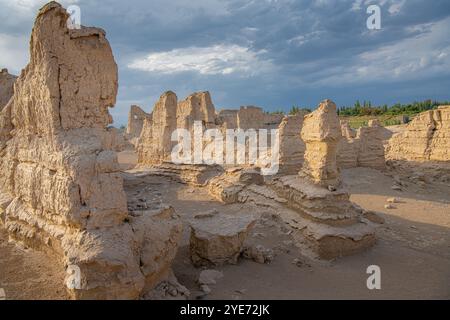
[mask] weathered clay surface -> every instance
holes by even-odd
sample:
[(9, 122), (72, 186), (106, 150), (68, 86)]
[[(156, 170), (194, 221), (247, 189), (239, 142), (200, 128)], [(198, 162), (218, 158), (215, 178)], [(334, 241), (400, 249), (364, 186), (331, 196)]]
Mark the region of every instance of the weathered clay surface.
[(7, 69), (1, 69), (0, 74), (0, 111), (4, 108), (9, 101), (13, 95), (14, 91), (14, 84), (17, 78), (16, 76), (9, 74)]
[(358, 157), (358, 166), (363, 167), (367, 167), (375, 169), (384, 169), (386, 165), (384, 141), (387, 139), (387, 135), (388, 130), (382, 127), (377, 120), (370, 120), (367, 127), (361, 127), (358, 131), (359, 146)]
[(0, 152), (0, 192), (2, 196), (2, 222), (12, 239), (34, 248), (55, 252), (65, 265), (78, 267), (80, 271), (80, 284), (70, 291), (75, 298), (120, 299), (138, 298), (146, 290), (151, 288), (166, 275), (175, 254), (181, 226), (176, 216), (167, 210), (130, 216), (114, 149), (114, 132), (106, 128), (113, 121), (107, 109), (115, 104), (117, 91), (117, 67), (104, 31), (96, 28), (83, 28), (79, 30), (70, 30), (65, 26), (69, 14), (58, 4), (52, 1), (40, 10), (34, 26), (30, 43), (30, 62), (16, 81), (14, 96), (2, 114), (2, 139), (6, 139)]
[[(350, 254), (371, 246), (375, 240), (373, 229), (362, 220), (363, 210), (350, 202), (348, 193), (340, 184), (340, 178), (336, 162), (337, 145), (341, 136), (341, 128), (337, 116), (335, 104), (329, 100), (324, 100), (316, 111), (305, 116), (302, 131), (302, 137), (306, 144), (305, 163), (299, 175), (284, 176), (274, 179), (271, 183), (271, 187), (277, 195), (270, 197), (295, 211), (300, 215), (295, 219), (301, 226), (301, 233), (315, 253), (322, 258), (328, 259)], [(285, 199), (284, 203), (280, 202), (276, 197)], [(264, 196), (264, 192), (258, 192), (257, 196)]]
[(367, 127), (361, 127), (356, 131), (350, 128), (347, 122), (340, 123), (343, 137), (340, 141), (338, 147), (337, 158), (338, 166), (341, 168), (367, 167), (380, 170), (385, 169), (386, 165), (385, 150), (385, 146), (392, 134), (389, 130), (381, 126), (377, 120), (370, 120)]
[(174, 144), (171, 140), (172, 133), (177, 127), (177, 95), (170, 91), (163, 94), (155, 105), (151, 116), (144, 121), (143, 128), (138, 146), (137, 145), (138, 159), (138, 163), (142, 165), (161, 164), (162, 162), (171, 160), (171, 154)]
[(336, 153), (338, 142), (342, 138), (340, 124), (336, 111), (336, 105), (330, 100), (324, 100), (315, 111), (305, 116), (301, 136), (306, 146), (304, 157), (304, 163), (300, 174), (314, 183), (326, 186), (330, 185), (337, 186), (339, 183), (339, 172), (336, 163)]
[(353, 168), (358, 167), (358, 155), (360, 147), (360, 140), (356, 138), (357, 132), (351, 128), (347, 122), (341, 120), (341, 130), (343, 138), (340, 141), (338, 145), (337, 158), (338, 168)]
[(144, 124), (145, 120), (152, 116), (143, 111), (139, 106), (132, 105), (129, 112), (128, 117), (128, 122), (126, 132), (126, 137), (133, 145), (137, 146), (138, 142), (138, 138), (140, 137)]
[(141, 170), (151, 174), (169, 178), (175, 181), (187, 184), (194, 186), (203, 186), (207, 184), (209, 180), (223, 173), (223, 168), (217, 165), (200, 165), (178, 164), (174, 164), (170, 162), (164, 162), (164, 163), (157, 165), (149, 167), (144, 166), (135, 170), (139, 171)]
[(255, 218), (251, 214), (227, 215), (218, 213), (212, 216), (194, 219), (191, 223), (190, 252), (191, 260), (195, 266), (207, 266), (212, 265), (219, 266), (227, 263), (232, 264), (236, 264), (239, 257), (243, 249), (244, 242), (248, 234), (255, 222)]
[(390, 139), (387, 156), (388, 159), (393, 160), (421, 162), (433, 161), (444, 162), (450, 160), (450, 106), (442, 106), (437, 109), (424, 112), (415, 117), (407, 126), (405, 131), (395, 135)]
[(221, 110), (218, 114), (216, 119), (216, 123), (224, 129), (222, 130), (230, 129), (234, 129), (238, 128), (238, 110)]
[(297, 174), (300, 170), (303, 164), (305, 148), (305, 144), (301, 138), (300, 140), (299, 134), (302, 129), (304, 115), (307, 113), (299, 113), (292, 116), (285, 116), (282, 121), (279, 127), (279, 135), (280, 143), (279, 156), (280, 174)]
[(241, 106), (237, 114), (237, 127), (244, 130), (253, 129), (257, 130), (260, 129), (265, 129), (276, 128), (281, 122), (284, 116), (280, 114), (269, 114), (264, 112), (262, 108), (254, 106)]
[(194, 121), (201, 121), (206, 128), (213, 128), (215, 125), (215, 108), (212, 102), (209, 92), (197, 92), (199, 93), (194, 93), (189, 96), (184, 100), (179, 102), (177, 108), (176, 116), (177, 120), (177, 128), (181, 128), (191, 130), (194, 125)]
[(235, 168), (227, 170), (222, 174), (211, 179), (208, 183), (208, 187), (209, 193), (215, 197), (218, 200), (224, 203), (237, 203), (239, 194), (246, 186), (253, 184), (260, 185), (264, 183), (264, 179), (259, 170), (251, 168)]

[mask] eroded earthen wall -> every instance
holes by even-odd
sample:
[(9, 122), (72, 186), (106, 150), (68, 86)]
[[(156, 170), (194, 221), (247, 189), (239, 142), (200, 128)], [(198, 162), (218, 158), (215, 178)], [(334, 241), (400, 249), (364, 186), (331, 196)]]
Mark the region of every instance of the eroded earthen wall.
[(4, 108), (9, 101), (12, 96), (13, 96), (14, 90), (14, 84), (17, 78), (16, 76), (9, 74), (7, 69), (2, 69), (0, 72), (0, 111)]
[[(0, 190), (2, 202), (0, 208), (1, 222), (12, 239), (31, 247), (55, 253), (64, 265), (76, 267), (79, 271), (77, 276), (80, 282), (70, 289), (75, 298), (106, 299), (129, 299), (139, 297), (145, 288), (151, 288), (167, 274), (176, 251), (176, 246), (182, 227), (174, 214), (143, 214), (129, 215), (116, 154), (113, 150), (113, 132), (106, 127), (113, 121), (107, 109), (115, 104), (118, 84), (117, 66), (104, 31), (96, 28), (67, 29), (66, 24), (69, 15), (57, 2), (51, 2), (40, 10), (35, 22), (30, 43), (30, 61), (17, 80), (13, 97), (1, 115), (2, 133), (1, 138), (8, 143), (1, 143), (0, 158)], [(174, 246), (165, 246), (169, 242)]]
[(132, 105), (129, 112), (128, 117), (128, 122), (126, 130), (126, 135), (127, 139), (131, 141), (135, 146), (137, 142), (135, 140), (140, 137), (143, 128), (144, 122), (147, 119), (152, 116), (145, 112), (138, 106)]
[(450, 106), (442, 106), (437, 109), (424, 112), (415, 117), (407, 126), (406, 130), (393, 136), (389, 142), (387, 158), (391, 160), (411, 161), (415, 162), (438, 161), (450, 161)]

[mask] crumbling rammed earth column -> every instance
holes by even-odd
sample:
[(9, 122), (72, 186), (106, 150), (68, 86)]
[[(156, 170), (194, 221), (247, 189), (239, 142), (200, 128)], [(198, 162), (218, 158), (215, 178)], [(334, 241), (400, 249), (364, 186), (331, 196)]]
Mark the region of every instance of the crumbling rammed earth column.
[(321, 258), (330, 259), (346, 255), (352, 254), (371, 246), (375, 241), (374, 229), (362, 219), (363, 209), (350, 202), (350, 196), (340, 182), (339, 172), (336, 162), (336, 156), (337, 146), (341, 137), (340, 123), (336, 111), (336, 106), (331, 100), (324, 100), (314, 112), (305, 116), (301, 134), (306, 146), (304, 164), (298, 175), (284, 176), (274, 179), (272, 187), (280, 197), (285, 198), (287, 206), (299, 213), (295, 220), (300, 226), (300, 235), (304, 237), (309, 247)]
[(67, 29), (68, 14), (57, 2), (50, 2), (39, 11), (34, 25), (30, 43), (30, 61), (17, 80), (13, 97), (0, 115), (0, 222), (7, 231), (11, 239), (33, 248), (54, 253), (61, 264), (69, 267), (75, 274), (68, 275), (71, 292), (75, 298), (102, 299), (132, 299), (140, 297), (169, 275), (171, 263), (176, 253), (181, 233), (181, 223), (171, 208), (162, 208), (157, 212), (140, 212), (129, 216), (126, 197), (113, 144), (113, 132), (106, 127), (113, 121), (107, 109), (115, 104), (118, 84), (117, 66), (104, 31), (96, 28)]
[(342, 137), (339, 119), (336, 112), (336, 105), (330, 100), (326, 100), (321, 103), (316, 111), (305, 116), (303, 126), (301, 132), (301, 139), (305, 142), (306, 148), (304, 156), (304, 163), (300, 175), (306, 177), (312, 182), (326, 187), (331, 186), (335, 187), (339, 185), (339, 171), (337, 167), (336, 160), (337, 148), (339, 141)]

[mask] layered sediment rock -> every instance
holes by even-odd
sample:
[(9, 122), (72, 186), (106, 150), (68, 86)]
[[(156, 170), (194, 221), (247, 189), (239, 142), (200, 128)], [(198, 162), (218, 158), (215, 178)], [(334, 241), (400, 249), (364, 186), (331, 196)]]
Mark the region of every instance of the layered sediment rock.
[(264, 183), (264, 179), (259, 170), (251, 168), (234, 168), (228, 170), (221, 175), (215, 177), (208, 181), (208, 192), (218, 200), (224, 203), (237, 203), (239, 194), (246, 186), (253, 184), (260, 185)]
[(2, 139), (6, 139), (0, 152), (0, 191), (2, 200), (1, 221), (12, 239), (34, 248), (54, 252), (72, 271), (77, 270), (75, 284), (69, 288), (75, 298), (106, 299), (128, 299), (137, 298), (164, 278), (167, 274), (176, 251), (177, 243), (181, 233), (180, 220), (170, 210), (162, 209), (156, 212), (129, 215), (116, 155), (113, 149), (113, 132), (106, 128), (113, 121), (107, 109), (115, 104), (118, 84), (116, 64), (104, 31), (96, 28), (66, 29), (68, 14), (58, 3), (52, 1), (39, 11), (31, 37), (30, 62), (16, 81), (14, 96), (2, 114)]
[(4, 108), (9, 101), (13, 95), (14, 91), (14, 84), (17, 78), (16, 76), (9, 74), (7, 69), (1, 69), (0, 74), (0, 111)]
[[(188, 184), (194, 186), (204, 186), (213, 178), (222, 174), (223, 172), (223, 168), (217, 165), (198, 165), (180, 164), (176, 164), (169, 162), (163, 162), (163, 163), (149, 167), (144, 166), (142, 169), (147, 172), (151, 174), (168, 178), (178, 182)], [(137, 169), (140, 170), (141, 168)]]
[(450, 161), (450, 106), (442, 106), (437, 109), (424, 112), (415, 117), (407, 126), (405, 131), (395, 135), (390, 139), (388, 149), (388, 159), (393, 160), (420, 162), (434, 161), (441, 162)]

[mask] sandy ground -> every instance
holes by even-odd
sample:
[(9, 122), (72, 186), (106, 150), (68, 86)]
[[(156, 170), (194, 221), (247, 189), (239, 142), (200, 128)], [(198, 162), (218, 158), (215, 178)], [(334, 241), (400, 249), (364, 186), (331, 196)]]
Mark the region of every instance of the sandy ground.
[(31, 249), (27, 249), (13, 244), (12, 242), (8, 242), (8, 236), (4, 229), (0, 225), (0, 289), (3, 289), (8, 300), (26, 299), (50, 299), (55, 300), (64, 299), (68, 299), (69, 297), (63, 285), (65, 275), (63, 266), (59, 263), (55, 257), (48, 256), (42, 252), (35, 251)]
[[(393, 178), (376, 170), (357, 168), (343, 171), (343, 178), (352, 194), (351, 200), (367, 209), (378, 211), (387, 222), (377, 229), (378, 244), (365, 252), (333, 261), (321, 261), (308, 259), (293, 245), (278, 221), (269, 221), (264, 225), (258, 225), (251, 238), (276, 252), (275, 260), (269, 264), (260, 264), (242, 258), (238, 264), (217, 268), (225, 275), (212, 287), (212, 292), (205, 297), (195, 283), (201, 270), (194, 268), (189, 260), (188, 247), (189, 228), (185, 227), (182, 241), (174, 265), (174, 271), (179, 281), (191, 291), (191, 299), (450, 299), (450, 191), (448, 185), (433, 184), (421, 189), (411, 184), (400, 191), (392, 191)], [(45, 254), (19, 249), (8, 243), (5, 233), (0, 232), (0, 288), (4, 288), (8, 299), (50, 299), (67, 298), (62, 283), (63, 273)], [(130, 184), (125, 181), (127, 196), (132, 197), (138, 194), (156, 198), (173, 206), (186, 224), (196, 213), (216, 208), (222, 211), (238, 213), (251, 208), (236, 204), (224, 205), (214, 200), (206, 191), (155, 177), (147, 176)], [(381, 290), (368, 290), (366, 286), (367, 277), (366, 270), (369, 265), (381, 266)], [(133, 152), (124, 152), (119, 157), (125, 170), (136, 160)], [(395, 204), (396, 209), (384, 209), (387, 198), (396, 196), (402, 202)], [(295, 258), (303, 262), (299, 266), (292, 263)]]

